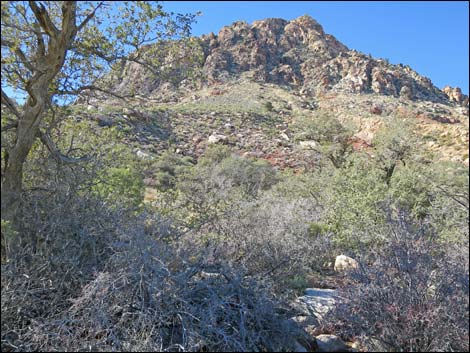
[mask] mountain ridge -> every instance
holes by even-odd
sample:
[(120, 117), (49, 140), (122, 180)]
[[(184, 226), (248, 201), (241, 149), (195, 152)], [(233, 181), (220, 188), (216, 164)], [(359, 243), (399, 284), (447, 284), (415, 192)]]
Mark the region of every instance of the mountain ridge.
[[(325, 33), (322, 26), (308, 14), (290, 21), (278, 18), (271, 18), (255, 21), (251, 25), (243, 21), (237, 21), (221, 28), (217, 35), (213, 33), (197, 37), (203, 57), (196, 69), (200, 71), (199, 84), (209, 86), (235, 79), (243, 73), (255, 81), (290, 86), (310, 96), (332, 92), (356, 93), (361, 94), (374, 93), (412, 100), (422, 100), (445, 104), (455, 103), (468, 108), (469, 98), (462, 93), (460, 88), (447, 86), (442, 90), (432, 84), (430, 79), (417, 73), (410, 66), (401, 64), (393, 65), (385, 59), (375, 58), (345, 46), (332, 35)], [(155, 80), (134, 63), (130, 63), (124, 70), (121, 82), (114, 87), (121, 93), (133, 87), (134, 91), (144, 95), (155, 95), (156, 92), (175, 89), (164, 80)]]

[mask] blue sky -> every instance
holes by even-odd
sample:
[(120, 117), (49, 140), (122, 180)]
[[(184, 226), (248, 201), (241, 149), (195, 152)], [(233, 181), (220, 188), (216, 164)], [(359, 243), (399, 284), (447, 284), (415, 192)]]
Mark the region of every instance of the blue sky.
[(217, 33), (222, 27), (238, 20), (244, 20), (250, 23), (255, 20), (271, 17), (283, 18), (289, 20), (308, 13), (321, 24), (326, 32), (333, 35), (350, 48), (378, 57), (389, 59), (391, 63), (399, 63), (408, 64), (419, 73), (430, 78), (435, 85), (441, 88), (448, 84), (461, 87), (464, 93), (469, 94), (469, 7), (468, 1), (376, 2), (357, 1), (353, 2), (337, 1), (173, 1), (164, 1), (163, 5), (166, 10), (183, 13), (201, 11), (203, 15), (193, 27), (193, 35), (199, 35), (211, 32)]

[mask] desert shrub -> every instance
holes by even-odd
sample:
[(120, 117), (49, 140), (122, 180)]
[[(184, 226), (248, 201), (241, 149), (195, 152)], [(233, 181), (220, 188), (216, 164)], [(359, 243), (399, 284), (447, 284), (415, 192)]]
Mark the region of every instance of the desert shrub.
[(264, 104), (265, 109), (269, 112), (273, 111), (274, 108), (272, 102), (268, 101)]
[(330, 227), (326, 224), (319, 222), (310, 222), (308, 226), (308, 233), (311, 237), (315, 238), (322, 235), (326, 234), (330, 232)]
[(436, 228), (441, 238), (446, 240), (459, 242), (468, 238), (469, 234), (469, 169), (465, 166), (457, 163), (445, 162), (437, 163), (433, 169), (432, 180), (429, 180), (433, 187), (433, 202), (429, 212), (429, 220)]
[[(268, 189), (259, 193), (257, 197), (248, 197), (236, 187), (228, 185), (216, 192), (209, 188), (203, 191), (194, 189), (209, 184), (210, 177), (192, 183), (192, 192), (188, 193), (185, 198), (192, 197), (192, 212), (204, 215), (198, 217), (198, 222), (188, 227), (188, 231), (182, 240), (181, 247), (189, 252), (199, 248), (210, 249), (212, 258), (222, 259), (236, 266), (243, 266), (252, 275), (261, 278), (268, 278), (276, 283), (276, 288), (287, 294), (286, 284), (292, 276), (306, 274), (317, 266), (323, 256), (316, 251), (323, 239), (313, 240), (308, 233), (309, 222), (318, 221), (319, 215), (319, 207), (317, 201), (308, 194), (301, 197), (292, 197), (300, 191), (299, 182), (294, 182), (289, 187), (290, 181), (284, 180)], [(213, 176), (212, 183), (220, 179)], [(206, 204), (204, 209), (195, 208)]]
[(387, 187), (380, 177), (380, 171), (366, 160), (359, 160), (343, 169), (324, 170), (319, 176), (323, 181), (324, 186), (321, 191), (321, 203), (324, 207), (324, 215), (322, 220), (329, 228), (333, 235), (333, 241), (340, 250), (352, 252), (359, 252), (365, 247), (380, 240), (378, 229), (384, 225), (386, 219), (382, 209), (387, 200)]
[(10, 251), (10, 245), (15, 239), (18, 233), (13, 228), (10, 222), (2, 219), (1, 222), (1, 262), (3, 263), (7, 261), (8, 259), (8, 254)]
[(319, 113), (312, 117), (299, 118), (296, 122), (294, 127), (298, 132), (296, 136), (296, 140), (314, 140), (320, 143), (332, 143), (349, 138), (350, 130), (338, 121), (335, 117), (325, 113)]
[(377, 351), (468, 351), (468, 313), (469, 303), (468, 240), (457, 249), (454, 245), (446, 246), (439, 242), (432, 229), (423, 224), (411, 224), (405, 217), (401, 216), (391, 223), (386, 244), (369, 253), (368, 261), (363, 261), (359, 270), (352, 275), (354, 282), (341, 293), (341, 302), (335, 314), (336, 319), (340, 322), (345, 334), (359, 337), (365, 349)]
[[(59, 123), (50, 133), (53, 141), (60, 135), (59, 149), (70, 157), (88, 155), (89, 159), (81, 163), (65, 164), (51, 157), (47, 149), (40, 143), (35, 144), (25, 165), (23, 203), (17, 235), (8, 245), (9, 255), (2, 268), (2, 350), (31, 350), (28, 339), (23, 336), (35, 322), (52, 319), (71, 305), (69, 299), (76, 297), (80, 291), (93, 277), (93, 273), (100, 270), (110, 255), (110, 248), (116, 228), (129, 220), (137, 200), (133, 197), (140, 194), (140, 184), (137, 165), (133, 162), (130, 149), (120, 141), (118, 132), (112, 128), (101, 129), (86, 119), (70, 124), (66, 120)], [(106, 190), (101, 183), (100, 177), (109, 176), (119, 181), (116, 189)], [(122, 173), (122, 164), (128, 165), (129, 169)]]
[(181, 214), (185, 219), (186, 227), (193, 229), (205, 225), (213, 228), (218, 219), (224, 214), (230, 211), (237, 203), (244, 199), (248, 200), (256, 198), (264, 190), (268, 189), (277, 182), (276, 173), (268, 163), (244, 158), (231, 154), (227, 148), (212, 148), (200, 161), (197, 165), (187, 171), (180, 179), (177, 184), (179, 198), (173, 206), (185, 211), (174, 214), (177, 219)]
[(399, 208), (408, 212), (418, 219), (422, 219), (428, 215), (431, 207), (434, 200), (433, 183), (434, 176), (427, 166), (415, 163), (409, 163), (403, 166), (399, 166), (394, 172), (390, 182), (388, 193), (393, 201), (394, 205)]
[(209, 264), (205, 261), (202, 253), (193, 255), (191, 260), (177, 256), (171, 249), (140, 233), (132, 233), (125, 229), (111, 246), (113, 254), (106, 263), (70, 302), (68, 307), (50, 319), (35, 320), (27, 331), (22, 334), (21, 340), (10, 342), (25, 350), (55, 350), (72, 351), (83, 350), (104, 351), (275, 351), (293, 350), (293, 338), (283, 320), (280, 303), (270, 294), (269, 285), (245, 276), (242, 268), (236, 269), (220, 262)]
[(219, 173), (230, 180), (231, 180), (233, 186), (241, 189), (244, 194), (248, 197), (256, 197), (260, 191), (267, 190), (278, 181), (278, 179), (275, 171), (269, 163), (263, 160), (256, 160), (232, 156), (233, 157), (224, 159), (220, 164), (220, 169)]
[(159, 204), (157, 209), (173, 220), (177, 236), (173, 237), (175, 246), (188, 255), (202, 249), (210, 250), (210, 259), (221, 259), (236, 267), (240, 266), (246, 269), (250, 275), (277, 281), (276, 288), (281, 288), (293, 275), (306, 273), (319, 262), (320, 256), (311, 255), (322, 240), (318, 239), (314, 240), (307, 234), (309, 222), (318, 221), (319, 207), (315, 193), (312, 197), (311, 179), (294, 176), (280, 175), (266, 162), (243, 158), (230, 153), (229, 149), (223, 147), (210, 149), (199, 161), (197, 165), (189, 168), (178, 177), (173, 198), (166, 205)]
[[(125, 213), (107, 212), (90, 199), (68, 199), (47, 212), (41, 211), (46, 205), (39, 203), (44, 201), (43, 195), (28, 195), (26, 212), (22, 219), (25, 226), (15, 239), (8, 261), (2, 264), (1, 274), (2, 314), (1, 318), (2, 334), (2, 350), (32, 350), (29, 339), (24, 336), (35, 322), (51, 319), (70, 306), (70, 299), (78, 295), (82, 287), (92, 280), (94, 272), (102, 268), (110, 254), (110, 245), (113, 241), (113, 230), (125, 217)], [(52, 201), (62, 201), (55, 194)]]
[(223, 160), (230, 157), (232, 153), (228, 146), (218, 144), (214, 144), (209, 146), (204, 153), (197, 162), (200, 167), (204, 167), (219, 163)]
[(96, 196), (113, 207), (117, 207), (121, 203), (125, 203), (130, 208), (136, 208), (142, 203), (144, 192), (143, 176), (135, 169), (128, 167), (112, 167), (105, 170), (97, 175), (96, 184), (92, 189)]
[(185, 172), (188, 167), (192, 166), (192, 162), (190, 157), (183, 157), (171, 151), (166, 151), (160, 155), (158, 159), (153, 166), (152, 169), (155, 170), (155, 178), (157, 183), (156, 187), (161, 191), (167, 191), (174, 188), (178, 179), (178, 176)]

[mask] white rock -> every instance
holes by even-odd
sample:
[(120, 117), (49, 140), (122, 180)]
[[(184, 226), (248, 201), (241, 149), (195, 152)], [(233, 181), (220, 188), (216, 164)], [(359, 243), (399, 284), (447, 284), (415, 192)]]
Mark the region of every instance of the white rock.
[(136, 155), (140, 158), (145, 160), (149, 160), (152, 159), (152, 156), (149, 154), (140, 150), (139, 149), (136, 153)]
[(311, 150), (316, 148), (317, 144), (315, 141), (312, 140), (309, 140), (305, 141), (300, 141), (299, 143), (301, 148), (305, 150)]
[(341, 255), (337, 256), (335, 261), (334, 268), (335, 271), (338, 272), (348, 271), (353, 269), (357, 269), (359, 265), (357, 261), (354, 259), (350, 257), (344, 255)]
[(213, 135), (209, 136), (208, 141), (209, 144), (213, 144), (221, 142), (223, 142), (227, 141), (227, 137), (224, 135), (211, 134)]
[(343, 352), (348, 350), (348, 348), (344, 342), (338, 337), (334, 335), (327, 334), (323, 334), (323, 335), (316, 336), (316, 340), (318, 347), (318, 352)]
[(287, 134), (283, 132), (283, 133), (280, 134), (280, 137), (285, 140), (288, 141), (290, 140)]

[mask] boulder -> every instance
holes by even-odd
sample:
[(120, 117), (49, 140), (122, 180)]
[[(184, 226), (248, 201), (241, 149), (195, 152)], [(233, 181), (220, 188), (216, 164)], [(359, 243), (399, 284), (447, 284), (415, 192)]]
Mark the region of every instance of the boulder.
[(313, 315), (317, 319), (321, 321), (330, 310), (335, 307), (337, 292), (332, 289), (327, 289), (309, 288), (304, 291), (305, 295), (297, 299), (297, 303), (305, 315)]
[(348, 271), (355, 269), (357, 269), (359, 265), (357, 261), (354, 259), (350, 257), (344, 255), (340, 255), (336, 257), (336, 258), (334, 266), (334, 270), (337, 272), (341, 272)]
[(208, 141), (209, 144), (224, 143), (227, 141), (227, 136), (223, 135), (215, 134), (213, 134), (209, 136)]
[(139, 149), (136, 153), (136, 155), (140, 158), (144, 160), (148, 160), (152, 159), (152, 156), (149, 154), (140, 150)]
[(303, 315), (299, 315), (291, 318), (289, 319), (294, 322), (299, 326), (305, 329), (305, 328), (312, 327), (318, 327), (319, 325), (317, 320), (312, 316)]
[(318, 347), (315, 338), (307, 332), (307, 330), (293, 318), (284, 321), (283, 324), (285, 332), (291, 337), (294, 338), (294, 347), (290, 347), (296, 352), (303, 352), (316, 351)]
[(349, 347), (338, 337), (334, 335), (328, 334), (321, 334), (323, 335), (316, 336), (316, 340), (318, 347), (318, 352), (344, 352), (349, 350)]
[(459, 87), (453, 87), (447, 86), (442, 89), (443, 93), (444, 92), (451, 102), (454, 102), (464, 107), (469, 105), (469, 101), (468, 96), (464, 95)]
[(317, 143), (315, 141), (311, 140), (308, 140), (304, 141), (300, 141), (299, 144), (302, 149), (307, 150), (314, 150), (317, 145)]

